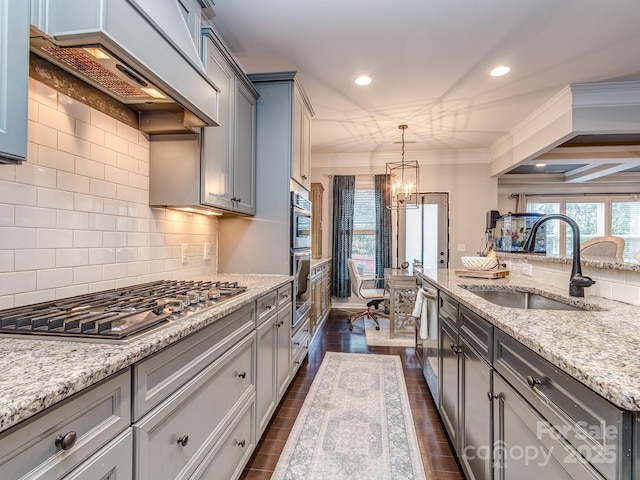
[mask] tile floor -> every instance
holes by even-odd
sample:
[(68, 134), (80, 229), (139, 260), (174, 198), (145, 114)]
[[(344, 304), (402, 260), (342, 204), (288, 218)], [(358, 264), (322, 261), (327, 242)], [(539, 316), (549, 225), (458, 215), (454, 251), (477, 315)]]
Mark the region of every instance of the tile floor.
[(412, 348), (386, 347), (367, 347), (362, 323), (358, 322), (354, 328), (353, 332), (349, 332), (345, 313), (337, 310), (332, 310), (331, 315), (314, 343), (307, 359), (302, 365), (274, 415), (245, 470), (240, 478), (248, 480), (263, 480), (270, 479), (297, 415), (301, 408), (312, 381), (327, 351), (361, 353), (393, 354), (401, 356), (413, 416), (425, 469), (429, 480), (464, 480), (464, 476), (453, 454), (434, 404)]

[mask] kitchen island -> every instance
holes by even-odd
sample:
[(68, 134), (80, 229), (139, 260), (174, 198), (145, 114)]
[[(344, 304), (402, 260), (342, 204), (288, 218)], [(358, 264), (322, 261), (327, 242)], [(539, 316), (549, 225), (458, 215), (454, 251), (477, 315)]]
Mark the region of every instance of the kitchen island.
[[(568, 296), (568, 283), (560, 287), (516, 275), (498, 279), (483, 279), (458, 276), (453, 270), (415, 270), (418, 282), (438, 288), (437, 368), (425, 364), (425, 377), (437, 380), (429, 383), (448, 434), (468, 478), (529, 478), (618, 479), (637, 478), (640, 429), (640, 364), (637, 360), (640, 343), (640, 310), (638, 306), (594, 296), (579, 298)], [(525, 291), (529, 297), (539, 295), (548, 303), (544, 308), (517, 308), (504, 297), (525, 296)], [(533, 456), (517, 456), (524, 450)]]
[[(0, 336), (0, 355), (3, 373), (0, 377), (0, 433), (65, 399), (134, 364), (200, 330), (246, 305), (253, 303), (261, 296), (290, 282), (292, 277), (281, 275), (240, 275), (224, 274), (225, 280), (238, 282), (248, 287), (247, 291), (232, 298), (218, 306), (214, 306), (196, 314), (159, 327), (135, 337), (125, 344), (100, 343), (63, 340), (49, 340), (34, 338)], [(209, 278), (216, 279), (215, 275)]]

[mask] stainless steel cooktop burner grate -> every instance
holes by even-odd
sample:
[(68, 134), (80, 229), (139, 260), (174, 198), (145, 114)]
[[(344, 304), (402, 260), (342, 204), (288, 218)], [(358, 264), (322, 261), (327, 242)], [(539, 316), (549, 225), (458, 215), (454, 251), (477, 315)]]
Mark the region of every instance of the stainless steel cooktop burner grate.
[(247, 290), (247, 286), (241, 286), (234, 282), (192, 281), (158, 281), (149, 283), (18, 307), (0, 311), (0, 334), (21, 335), (40, 335), (48, 337), (73, 337), (91, 339), (122, 340), (157, 325), (193, 314), (205, 308), (210, 307)]

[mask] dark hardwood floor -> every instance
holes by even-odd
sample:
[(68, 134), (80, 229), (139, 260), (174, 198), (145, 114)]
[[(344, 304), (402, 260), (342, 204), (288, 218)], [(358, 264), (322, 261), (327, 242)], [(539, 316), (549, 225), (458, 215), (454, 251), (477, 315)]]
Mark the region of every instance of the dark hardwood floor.
[(401, 357), (413, 417), (425, 469), (428, 480), (463, 480), (464, 477), (448, 442), (444, 429), (412, 348), (386, 347), (370, 347), (366, 344), (363, 324), (359, 320), (352, 332), (349, 332), (346, 313), (338, 310), (332, 310), (329, 318), (312, 347), (307, 359), (302, 365), (275, 413), (267, 429), (242, 475), (240, 479), (257, 480), (269, 479), (274, 469), (315, 375), (327, 351), (359, 353), (393, 354)]

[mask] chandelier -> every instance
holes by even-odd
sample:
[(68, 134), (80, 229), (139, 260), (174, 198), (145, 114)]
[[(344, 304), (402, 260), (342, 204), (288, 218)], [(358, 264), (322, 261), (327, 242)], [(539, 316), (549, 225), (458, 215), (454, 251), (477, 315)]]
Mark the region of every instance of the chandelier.
[(402, 132), (402, 154), (400, 162), (390, 162), (386, 164), (386, 172), (390, 179), (391, 185), (391, 197), (388, 208), (392, 210), (398, 210), (414, 208), (418, 208), (419, 176), (419, 165), (417, 161), (405, 161), (405, 143), (404, 136), (407, 125), (404, 124), (397, 126)]

